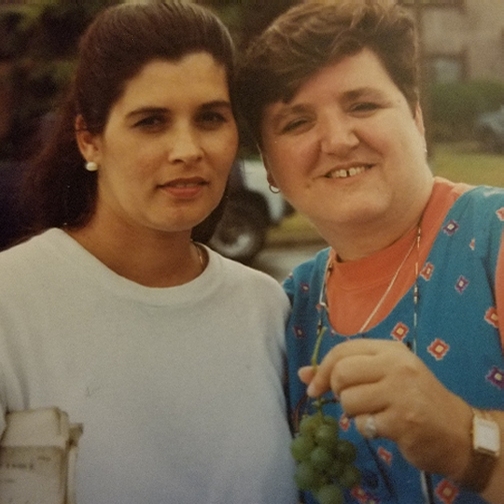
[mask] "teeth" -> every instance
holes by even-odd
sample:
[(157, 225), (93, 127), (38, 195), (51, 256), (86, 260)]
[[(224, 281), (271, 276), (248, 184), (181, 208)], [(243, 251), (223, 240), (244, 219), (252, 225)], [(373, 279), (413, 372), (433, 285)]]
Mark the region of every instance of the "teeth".
[(325, 175), (326, 178), (343, 178), (352, 177), (359, 174), (363, 173), (367, 168), (366, 166), (363, 166), (359, 167), (353, 167), (347, 170), (343, 169), (336, 170), (332, 171)]
[(195, 183), (175, 183), (171, 185), (174, 187), (180, 187), (184, 188), (191, 187), (195, 187), (199, 184)]

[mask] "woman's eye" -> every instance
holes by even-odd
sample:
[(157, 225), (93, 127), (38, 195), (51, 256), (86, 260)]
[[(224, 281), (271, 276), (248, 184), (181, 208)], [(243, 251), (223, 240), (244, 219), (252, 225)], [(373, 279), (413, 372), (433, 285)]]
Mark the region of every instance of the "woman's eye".
[(371, 112), (380, 108), (378, 104), (373, 102), (362, 102), (354, 104), (351, 108), (351, 112)]
[(144, 118), (140, 120), (135, 123), (135, 127), (145, 128), (146, 129), (158, 129), (162, 127), (166, 122), (164, 117), (155, 115), (156, 116), (149, 116)]
[(308, 120), (304, 118), (298, 118), (288, 122), (280, 128), (282, 133), (287, 133), (296, 131), (300, 129), (304, 126), (308, 124)]
[(200, 114), (197, 118), (197, 122), (205, 128), (212, 129), (217, 128), (223, 123), (227, 122), (227, 119), (222, 113), (214, 111), (207, 111)]

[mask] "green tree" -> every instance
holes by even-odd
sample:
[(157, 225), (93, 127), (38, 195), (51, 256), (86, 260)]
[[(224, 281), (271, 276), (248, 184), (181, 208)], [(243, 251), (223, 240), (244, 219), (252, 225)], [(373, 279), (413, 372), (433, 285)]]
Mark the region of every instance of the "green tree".
[(202, 4), (213, 8), (221, 17), (232, 33), (234, 38), (240, 49), (244, 48), (250, 40), (268, 26), (273, 19), (288, 8), (298, 2), (297, 0), (196, 0), (196, 3)]
[[(37, 145), (34, 141), (34, 134), (38, 130), (40, 118), (53, 109), (61, 93), (65, 89), (74, 68), (78, 40), (84, 29), (100, 9), (123, 2), (119, 0), (34, 0), (20, 5), (9, 4), (0, 8), (0, 159), (27, 157)], [(243, 50), (251, 38), (261, 31), (279, 14), (294, 4), (297, 0), (192, 0), (215, 10), (229, 28), (239, 49)]]
[(22, 158), (30, 154), (33, 140), (40, 118), (52, 109), (56, 100), (69, 81), (74, 65), (78, 39), (89, 22), (100, 9), (120, 2), (116, 0), (40, 0), (22, 5), (6, 5), (0, 9), (0, 158)]
[[(300, 0), (195, 0), (196, 3), (209, 7), (217, 13), (230, 30), (238, 49), (238, 58), (241, 51), (244, 51), (251, 40), (261, 32), (280, 14), (296, 3)], [(241, 124), (241, 154), (244, 156), (253, 156), (258, 155), (257, 149), (253, 140), (247, 133), (247, 129)]]

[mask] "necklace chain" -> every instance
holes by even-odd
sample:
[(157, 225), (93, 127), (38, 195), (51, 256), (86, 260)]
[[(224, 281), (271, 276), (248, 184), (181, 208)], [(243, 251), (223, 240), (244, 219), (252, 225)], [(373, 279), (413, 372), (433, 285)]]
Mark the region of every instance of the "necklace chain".
[[(415, 306), (414, 315), (416, 315), (416, 297), (418, 297), (418, 287), (417, 283), (418, 269), (418, 252), (420, 243), (421, 231), (420, 226), (417, 226), (417, 232), (415, 238), (402, 261), (401, 262), (388, 285), (387, 288), (375, 307), (370, 314), (357, 333), (363, 333), (367, 328), (369, 324), (387, 297), (397, 279), (399, 274), (416, 244), (417, 246), (417, 256), (415, 266), (414, 300)], [(414, 318), (414, 326), (415, 324), (415, 317)]]
[[(415, 277), (413, 288), (413, 312), (412, 345), (407, 345), (413, 353), (417, 356), (417, 327), (418, 317), (419, 287), (418, 283), (420, 254), (421, 230), (421, 224), (418, 223), (416, 237), (392, 278), (385, 292), (380, 299), (368, 318), (360, 328), (359, 333), (364, 331), (382, 304), (392, 288), (402, 268), (416, 245)], [(319, 298), (320, 313), (317, 328), (317, 337), (321, 336), (324, 332), (322, 321), (322, 308), (328, 314), (327, 295), (326, 290), (328, 277), (331, 271), (331, 263), (328, 262), (324, 275), (324, 278)], [(422, 491), (426, 504), (434, 504), (431, 474), (421, 470), (420, 476)]]
[[(415, 277), (413, 289), (413, 301), (414, 305), (413, 322), (413, 349), (416, 354), (417, 307), (419, 298), (418, 278), (419, 272), (419, 262), (421, 234), (421, 226), (418, 224), (415, 238), (394, 274), (385, 291), (372, 311), (360, 328), (357, 334), (362, 334), (366, 329), (384, 302), (395, 283), (403, 267), (416, 245)], [(319, 306), (328, 312), (327, 293), (327, 281), (332, 269), (332, 262), (328, 262), (324, 275), (324, 278), (319, 298)], [(319, 319), (319, 327), (322, 325)]]
[(195, 248), (197, 252), (198, 257), (200, 266), (201, 267), (201, 271), (204, 271), (205, 267), (205, 261), (203, 253), (204, 253), (201, 245), (198, 243), (191, 240), (191, 242)]

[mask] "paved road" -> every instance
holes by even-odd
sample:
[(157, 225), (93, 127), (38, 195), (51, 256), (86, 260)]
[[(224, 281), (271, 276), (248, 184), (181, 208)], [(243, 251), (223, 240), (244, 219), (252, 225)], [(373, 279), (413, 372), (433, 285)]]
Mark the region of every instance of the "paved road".
[(291, 272), (294, 267), (300, 263), (305, 261), (310, 258), (318, 251), (324, 248), (324, 243), (315, 243), (317, 244), (295, 245), (296, 246), (267, 248), (260, 252), (251, 266), (259, 270), (266, 272), (275, 278), (280, 282)]

